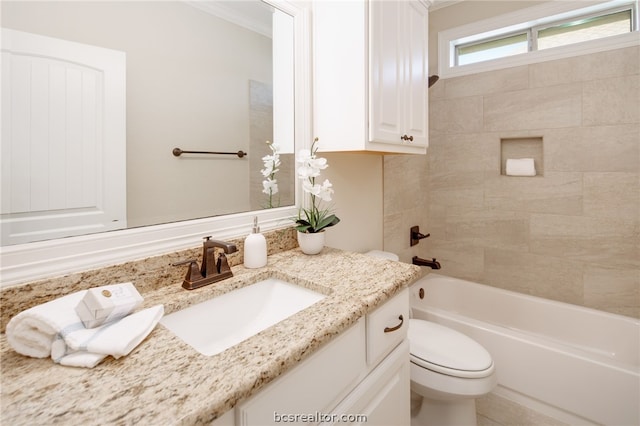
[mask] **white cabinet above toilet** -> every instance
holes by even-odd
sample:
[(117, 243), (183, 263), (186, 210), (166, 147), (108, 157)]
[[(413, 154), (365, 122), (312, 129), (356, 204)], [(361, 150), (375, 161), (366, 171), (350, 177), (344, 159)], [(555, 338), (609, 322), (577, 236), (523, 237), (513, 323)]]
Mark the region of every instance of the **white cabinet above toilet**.
[(314, 135), (320, 138), (320, 149), (324, 151), (370, 151), (425, 154), (428, 143), (428, 10), (424, 2), (418, 0), (396, 1), (338, 1), (314, 2), (312, 10), (313, 20), (313, 37)]

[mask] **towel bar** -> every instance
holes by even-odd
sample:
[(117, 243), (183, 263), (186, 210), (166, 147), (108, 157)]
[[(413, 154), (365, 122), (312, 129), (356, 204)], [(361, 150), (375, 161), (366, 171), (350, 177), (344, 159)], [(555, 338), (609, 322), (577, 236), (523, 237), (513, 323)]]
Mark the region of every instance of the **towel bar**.
[(174, 156), (178, 157), (184, 154), (203, 154), (226, 155), (236, 155), (240, 158), (248, 155), (247, 153), (241, 150), (234, 152), (223, 152), (201, 151), (193, 151), (183, 150), (179, 148), (174, 148), (172, 152)]

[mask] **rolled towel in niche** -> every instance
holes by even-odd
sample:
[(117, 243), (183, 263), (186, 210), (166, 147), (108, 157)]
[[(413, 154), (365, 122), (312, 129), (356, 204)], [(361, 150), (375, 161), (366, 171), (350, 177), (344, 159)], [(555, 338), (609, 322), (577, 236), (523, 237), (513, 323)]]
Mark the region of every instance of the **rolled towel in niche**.
[(506, 160), (506, 176), (522, 176), (529, 177), (536, 176), (535, 162), (533, 158), (510, 158)]

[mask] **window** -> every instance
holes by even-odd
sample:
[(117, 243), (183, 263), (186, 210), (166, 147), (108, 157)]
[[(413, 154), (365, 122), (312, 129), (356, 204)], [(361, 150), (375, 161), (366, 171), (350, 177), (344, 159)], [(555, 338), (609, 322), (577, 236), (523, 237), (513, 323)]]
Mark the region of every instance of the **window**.
[(444, 31), (439, 34), (439, 74), (444, 77), (459, 75), (569, 56), (622, 47), (633, 44), (637, 45), (640, 40), (638, 33), (638, 1), (615, 0), (577, 9), (574, 2), (553, 2), (483, 21)]
[(533, 26), (518, 34), (504, 34), (489, 38), (485, 38), (469, 43), (455, 45), (455, 65), (457, 66), (480, 62), (514, 55), (536, 50), (542, 50), (610, 36), (628, 33), (634, 30), (633, 12), (635, 4), (629, 4), (621, 9), (607, 10), (595, 14), (579, 16), (572, 19), (552, 22), (543, 26)]
[(621, 11), (589, 17), (583, 17), (569, 21), (554, 24), (545, 28), (535, 28), (534, 35), (536, 33), (537, 49), (541, 50), (570, 44), (585, 41), (598, 39), (630, 32), (634, 30), (632, 16), (633, 9), (630, 7)]
[(456, 45), (456, 65), (464, 65), (504, 57), (515, 55), (528, 52), (529, 40), (528, 33), (522, 33), (511, 35), (480, 41), (475, 43)]

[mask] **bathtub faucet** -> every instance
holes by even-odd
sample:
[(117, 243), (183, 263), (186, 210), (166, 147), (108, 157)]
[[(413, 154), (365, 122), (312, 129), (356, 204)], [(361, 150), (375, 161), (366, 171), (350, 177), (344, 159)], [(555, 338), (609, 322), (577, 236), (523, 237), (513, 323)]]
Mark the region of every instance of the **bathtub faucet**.
[(429, 267), (433, 269), (440, 269), (441, 267), (440, 263), (435, 259), (437, 258), (432, 258), (432, 260), (428, 260), (417, 257), (419, 256), (415, 256), (412, 258), (412, 262), (414, 265), (425, 266)]

